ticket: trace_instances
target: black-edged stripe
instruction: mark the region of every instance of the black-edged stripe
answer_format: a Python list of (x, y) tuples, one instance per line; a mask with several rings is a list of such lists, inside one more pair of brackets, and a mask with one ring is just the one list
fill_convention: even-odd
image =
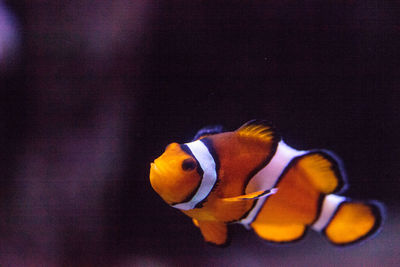
[[(299, 159), (308, 154), (304, 154), (293, 158), (287, 165), (284, 169), (279, 177), (276, 181), (272, 188), (276, 188), (280, 185), (279, 184), (283, 178), (288, 172), (298, 161)], [(254, 221), (256, 221), (258, 216), (258, 215), (262, 209), (262, 206), (254, 218), (253, 222)], [(265, 204), (266, 206), (269, 199), (269, 197), (267, 197), (267, 198), (263, 204), (263, 207)]]
[(322, 211), (323, 205), (324, 200), (326, 195), (322, 193), (320, 193), (320, 194), (317, 201), (316, 206), (317, 204), (317, 210), (315, 216), (315, 217), (311, 223), (308, 225), (313, 225), (320, 217)]
[[(199, 208), (203, 207), (204, 203), (208, 200), (208, 197), (212, 191), (213, 192), (218, 186), (220, 181), (219, 177), (220, 169), (220, 163), (219, 158), (213, 144), (212, 140), (209, 138), (206, 137), (199, 140), (205, 145), (212, 157), (215, 163), (215, 169), (217, 177), (216, 176), (216, 181), (213, 187), (209, 193), (203, 200), (196, 204), (195, 208)], [(197, 187), (196, 191), (197, 193), (197, 189), (198, 189)]]

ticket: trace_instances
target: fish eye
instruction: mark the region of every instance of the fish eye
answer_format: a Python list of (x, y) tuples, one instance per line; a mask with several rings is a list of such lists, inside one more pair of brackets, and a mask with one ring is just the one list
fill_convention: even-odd
[(192, 170), (196, 168), (196, 164), (195, 160), (191, 159), (193, 158), (187, 158), (189, 159), (185, 159), (182, 163), (182, 169), (186, 171), (188, 171)]

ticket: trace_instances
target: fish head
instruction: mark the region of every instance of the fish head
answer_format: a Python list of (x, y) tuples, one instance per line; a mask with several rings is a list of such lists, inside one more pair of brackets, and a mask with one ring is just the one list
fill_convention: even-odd
[(181, 146), (177, 143), (172, 143), (166, 147), (165, 152), (152, 163), (150, 169), (150, 182), (152, 187), (161, 197), (164, 201), (171, 205), (184, 202), (190, 198), (198, 187), (201, 181), (201, 177), (198, 171), (198, 164), (194, 157), (183, 150)]

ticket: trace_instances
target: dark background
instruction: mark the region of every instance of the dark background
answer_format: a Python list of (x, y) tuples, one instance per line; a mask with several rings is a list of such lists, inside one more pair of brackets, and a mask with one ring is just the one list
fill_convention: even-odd
[[(90, 266), (94, 265), (135, 266), (267, 266), (395, 266), (400, 264), (399, 242), (400, 202), (399, 170), (400, 38), (400, 4), (394, 1), (174, 1), (155, 2), (119, 0), (111, 1), (35, 1), (6, 1), (2, 8), (15, 15), (14, 30), (19, 37), (8, 58), (0, 58), (1, 165), (0, 192), (0, 262), (4, 265)], [(234, 129), (252, 118), (272, 120), (288, 144), (299, 149), (325, 148), (333, 151), (343, 159), (351, 186), (345, 195), (360, 199), (377, 199), (386, 204), (386, 223), (380, 235), (360, 246), (343, 249), (333, 247), (315, 233), (310, 233), (304, 242), (291, 246), (270, 246), (239, 226), (232, 226), (232, 245), (224, 250), (205, 245), (199, 232), (184, 215), (164, 204), (151, 188), (148, 178), (150, 162), (160, 155), (169, 142), (188, 142), (200, 127), (210, 124), (222, 124), (228, 129)]]

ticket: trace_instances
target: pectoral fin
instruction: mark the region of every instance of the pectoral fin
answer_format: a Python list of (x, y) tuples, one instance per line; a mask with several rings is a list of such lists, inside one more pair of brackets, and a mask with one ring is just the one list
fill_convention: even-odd
[(214, 245), (220, 246), (224, 246), (228, 244), (228, 239), (227, 226), (226, 224), (221, 222), (207, 221), (197, 221), (198, 226), (206, 242), (208, 242)]
[(239, 202), (244, 201), (253, 200), (268, 196), (269, 195), (274, 194), (276, 193), (278, 189), (276, 188), (272, 188), (274, 189), (268, 190), (255, 192), (244, 195), (241, 195), (236, 197), (228, 198), (224, 198), (221, 200), (228, 202)]

